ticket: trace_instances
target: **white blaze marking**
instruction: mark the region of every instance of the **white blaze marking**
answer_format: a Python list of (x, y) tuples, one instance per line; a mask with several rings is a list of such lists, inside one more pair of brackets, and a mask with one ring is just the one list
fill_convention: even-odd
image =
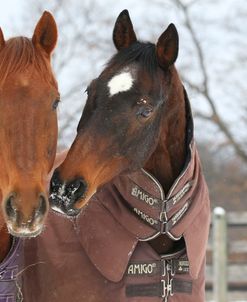
[(107, 85), (109, 89), (110, 93), (110, 96), (112, 96), (118, 93), (122, 92), (127, 91), (132, 87), (134, 79), (133, 78), (130, 72), (123, 72), (119, 74), (114, 76), (108, 83)]

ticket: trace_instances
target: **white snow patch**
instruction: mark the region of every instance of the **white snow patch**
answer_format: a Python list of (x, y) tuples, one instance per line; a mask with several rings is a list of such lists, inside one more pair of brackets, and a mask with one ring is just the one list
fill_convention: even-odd
[(52, 205), (51, 207), (53, 211), (55, 211), (64, 215), (65, 214), (59, 207)]
[(64, 196), (63, 195), (65, 191), (65, 187), (66, 185), (64, 182), (63, 185), (59, 187), (58, 191), (58, 195), (60, 196)]
[(123, 72), (121, 73), (116, 75), (109, 81), (107, 85), (109, 89), (110, 93), (110, 96), (112, 96), (118, 93), (130, 90), (131, 86), (132, 87), (134, 80), (131, 73), (129, 72)]

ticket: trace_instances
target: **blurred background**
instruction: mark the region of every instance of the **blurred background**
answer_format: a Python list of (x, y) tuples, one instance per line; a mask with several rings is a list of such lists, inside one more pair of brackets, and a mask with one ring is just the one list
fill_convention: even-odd
[[(115, 20), (119, 13), (125, 8), (129, 10), (135, 30), (140, 40), (145, 40), (155, 42), (171, 21), (176, 25), (180, 38), (179, 58), (176, 64), (190, 98), (195, 119), (195, 131), (205, 174), (209, 186), (212, 203), (212, 207), (223, 206), (229, 213), (233, 211), (239, 213), (235, 220), (244, 222), (229, 229), (229, 242), (237, 238), (238, 242), (244, 242), (242, 250), (246, 254), (234, 256), (229, 261), (233, 262), (241, 258), (243, 263), (247, 263), (247, 234), (245, 226), (247, 222), (247, 216), (243, 216), (247, 208), (247, 98), (247, 0), (144, 0), (140, 1), (130, 0), (121, 1), (109, 0), (86, 0), (82, 1), (70, 0), (56, 0), (52, 1), (36, 0), (12, 0), (4, 1), (0, 0), (1, 5), (0, 16), (0, 23), (6, 38), (15, 35), (23, 35), (31, 37), (35, 25), (44, 10), (49, 10), (54, 16), (57, 22), (59, 31), (59, 41), (53, 57), (53, 65), (60, 89), (62, 101), (59, 110), (59, 150), (69, 147), (75, 136), (77, 126), (84, 104), (86, 96), (84, 92), (91, 80), (97, 76), (105, 64), (115, 52), (112, 41), (112, 32)], [(247, 289), (247, 281), (243, 288)]]

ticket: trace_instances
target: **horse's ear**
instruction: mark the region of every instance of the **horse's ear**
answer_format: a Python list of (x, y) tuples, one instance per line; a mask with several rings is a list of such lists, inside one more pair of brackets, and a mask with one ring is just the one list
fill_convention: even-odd
[(178, 34), (177, 30), (174, 24), (170, 24), (168, 27), (162, 34), (159, 38), (156, 47), (156, 53), (158, 60), (160, 66), (165, 69), (169, 67), (171, 65), (176, 61), (178, 54), (179, 41)]
[(4, 47), (5, 43), (5, 41), (3, 33), (1, 27), (0, 30), (0, 50)]
[(113, 39), (115, 46), (118, 50), (120, 50), (124, 48), (127, 48), (132, 44), (137, 41), (137, 40), (133, 27), (128, 11), (129, 10), (123, 10), (118, 17), (115, 23), (114, 29), (113, 32)]
[(44, 49), (49, 56), (55, 47), (57, 40), (57, 35), (58, 37), (56, 23), (53, 17), (49, 12), (45, 11), (37, 24), (33, 34), (32, 41), (34, 45), (40, 47)]

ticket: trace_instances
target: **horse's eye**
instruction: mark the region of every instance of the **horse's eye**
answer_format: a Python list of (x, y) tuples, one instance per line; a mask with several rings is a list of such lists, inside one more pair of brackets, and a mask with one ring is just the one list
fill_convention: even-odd
[(141, 117), (146, 118), (150, 117), (153, 111), (153, 108), (150, 106), (147, 106), (139, 108), (138, 113), (137, 111), (137, 116)]
[(56, 110), (60, 101), (60, 99), (57, 99), (53, 102), (52, 106), (53, 110)]

